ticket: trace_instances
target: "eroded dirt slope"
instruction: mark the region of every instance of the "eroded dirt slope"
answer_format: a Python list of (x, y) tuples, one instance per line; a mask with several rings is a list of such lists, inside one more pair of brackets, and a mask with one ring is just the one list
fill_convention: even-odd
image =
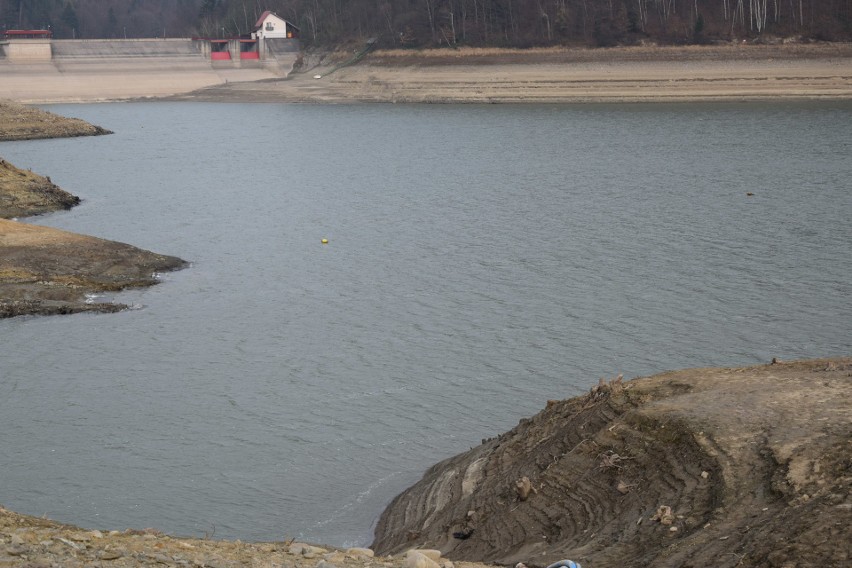
[(383, 555), (414, 546), (440, 548), (449, 558), (539, 566), (568, 557), (587, 566), (852, 566), (852, 358), (843, 358), (730, 369), (693, 369), (623, 382), (616, 380), (596, 388), (585, 397), (548, 402), (547, 408), (508, 432), (431, 468), (420, 482), (396, 498), (380, 518), (373, 547)]

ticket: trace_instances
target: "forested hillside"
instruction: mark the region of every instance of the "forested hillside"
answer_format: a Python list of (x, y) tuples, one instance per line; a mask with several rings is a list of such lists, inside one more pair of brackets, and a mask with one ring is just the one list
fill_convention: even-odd
[(314, 45), (347, 43), (374, 37), (384, 46), (486, 45), (519, 47), (560, 44), (605, 46), (650, 41), (660, 43), (699, 43), (717, 40), (795, 38), (823, 40), (849, 40), (852, 36), (852, 0), (0, 0), (0, 29), (43, 28), (50, 26), (57, 38), (85, 38), (227, 36), (249, 32), (263, 10), (272, 10), (301, 27), (303, 41)]

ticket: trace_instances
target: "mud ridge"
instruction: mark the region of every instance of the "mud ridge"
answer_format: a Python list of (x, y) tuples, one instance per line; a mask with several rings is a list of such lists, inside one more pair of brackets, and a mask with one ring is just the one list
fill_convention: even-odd
[(843, 358), (734, 369), (694, 369), (632, 380), (603, 382), (583, 397), (551, 402), (534, 418), (521, 420), (516, 428), (429, 469), (420, 482), (397, 497), (380, 517), (372, 548), (385, 555), (415, 546), (440, 549), (449, 559), (540, 566), (568, 557), (589, 566), (793, 566), (847, 566), (852, 554), (852, 359)]

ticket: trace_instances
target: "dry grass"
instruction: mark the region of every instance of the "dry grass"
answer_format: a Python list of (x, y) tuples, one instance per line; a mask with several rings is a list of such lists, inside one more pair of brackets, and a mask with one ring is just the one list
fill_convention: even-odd
[(67, 209), (79, 203), (79, 198), (64, 191), (51, 182), (49, 178), (41, 176), (30, 171), (22, 170), (0, 158), (0, 218), (8, 218), (35, 215), (63, 209)]

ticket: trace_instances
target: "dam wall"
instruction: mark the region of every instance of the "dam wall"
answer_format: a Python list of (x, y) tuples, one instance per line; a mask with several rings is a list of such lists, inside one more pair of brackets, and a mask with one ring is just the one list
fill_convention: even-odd
[(292, 70), (300, 51), (298, 40), (276, 40), (269, 50), (266, 41), (243, 38), (215, 39), (202, 38), (166, 39), (64, 40), (11, 38), (0, 43), (0, 97), (32, 103), (69, 102), (88, 100), (116, 100), (145, 97), (159, 97), (180, 94), (224, 83), (264, 80), (286, 77)]
[(200, 38), (174, 38), (148, 39), (84, 39), (62, 40), (40, 39), (10, 39), (0, 42), (0, 62), (19, 63), (52, 61), (66, 70), (75, 63), (90, 64), (126, 65), (131, 68), (141, 61), (145, 61), (147, 66), (159, 62), (168, 67), (194, 65), (223, 68), (273, 68), (285, 75), (291, 70), (301, 48), (298, 39), (256, 39), (236, 38), (222, 39)]
[(192, 39), (169, 39), (152, 39), (68, 40), (53, 40), (53, 58), (58, 59), (79, 59), (92, 58), (96, 59), (111, 58), (129, 59), (144, 58), (201, 57), (201, 50)]
[(286, 77), (292, 70), (297, 60), (301, 50), (299, 40), (291, 38), (259, 39), (232, 38), (230, 39), (197, 39), (193, 40), (204, 57), (209, 60), (214, 68), (219, 69), (250, 68), (262, 68), (277, 76)]
[(207, 71), (211, 68), (209, 62), (203, 58), (201, 51), (193, 41), (188, 39), (134, 39), (129, 40), (53, 40), (52, 45), (52, 62), (59, 71), (66, 74), (82, 74), (89, 73), (106, 74), (167, 72), (178, 72)]
[(50, 61), (52, 57), (51, 40), (47, 39), (18, 39), (9, 41), (0, 41), (0, 62), (4, 59), (13, 62), (37, 62)]

